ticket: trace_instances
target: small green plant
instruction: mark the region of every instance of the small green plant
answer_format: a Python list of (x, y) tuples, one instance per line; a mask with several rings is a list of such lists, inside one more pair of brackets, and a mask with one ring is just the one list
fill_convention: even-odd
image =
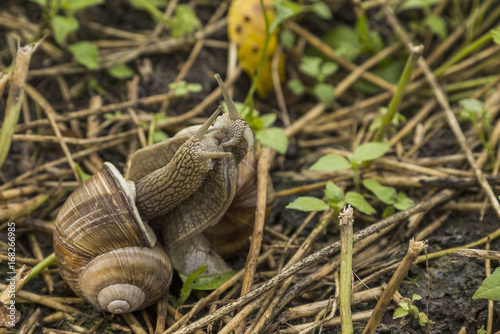
[(337, 64), (332, 62), (326, 61), (319, 57), (310, 57), (304, 56), (299, 66), (300, 70), (311, 78), (315, 79), (315, 83), (313, 88), (306, 87), (299, 79), (293, 79), (288, 82), (288, 87), (294, 94), (299, 95), (303, 94), (305, 92), (314, 96), (322, 103), (329, 105), (335, 100), (335, 89), (333, 85), (326, 82), (325, 81), (328, 77), (336, 72), (338, 68)]
[(462, 108), (459, 115), (463, 121), (468, 121), (472, 122), (481, 142), (483, 146), (487, 151), (489, 155), (490, 160), (493, 164), (496, 161), (492, 143), (492, 130), (491, 126), (492, 122), (491, 115), (490, 113), (482, 101), (475, 99), (465, 99), (458, 102)]
[[(327, 200), (326, 202), (318, 198), (307, 196), (299, 197), (289, 204), (286, 208), (304, 211), (323, 211), (330, 207), (339, 212), (346, 204), (350, 204), (364, 214), (371, 215), (378, 212), (368, 203), (367, 198), (374, 198), (368, 194), (363, 194), (358, 191), (350, 191), (346, 193), (339, 187), (329, 180), (326, 185), (324, 193)], [(336, 154), (329, 154), (320, 158), (310, 169), (316, 171), (325, 171), (332, 172), (352, 168), (354, 172), (355, 183), (360, 184), (358, 167), (364, 162), (373, 160), (381, 156), (388, 150), (390, 143), (368, 143), (359, 146), (355, 151), (354, 154), (348, 155), (348, 159)], [(398, 210), (404, 210), (413, 206), (414, 202), (403, 193), (398, 193), (394, 188), (381, 185), (376, 180), (370, 179), (364, 179), (362, 185), (367, 189), (379, 200), (388, 205), (381, 216), (386, 217)]]
[[(388, 109), (387, 107), (381, 107), (379, 110), (379, 115), (373, 119), (372, 123), (370, 125), (369, 130), (372, 131), (378, 130), (382, 124), (384, 117), (387, 113)], [(398, 112), (396, 112), (392, 119), (391, 124), (397, 127), (400, 123), (404, 123), (406, 120), (406, 118)], [(395, 127), (393, 130), (395, 131)]]
[(178, 4), (175, 8), (174, 16), (169, 19), (165, 19), (163, 11), (159, 9), (167, 6), (168, 2), (167, 0), (130, 0), (130, 3), (134, 8), (148, 12), (151, 17), (156, 21), (161, 23), (164, 27), (170, 31), (172, 37), (177, 38), (188, 36), (192, 37), (193, 35), (202, 25), (195, 12), (188, 4)]
[(183, 96), (189, 93), (194, 93), (201, 92), (203, 87), (199, 84), (193, 83), (187, 83), (186, 81), (182, 80), (178, 82), (176, 82), (170, 83), (168, 87), (174, 92), (174, 95), (178, 97)]
[(414, 201), (407, 197), (405, 193), (399, 192), (399, 193), (392, 187), (384, 186), (380, 184), (380, 183), (373, 179), (364, 179), (362, 182), (364, 187), (372, 192), (375, 196), (379, 200), (388, 205), (382, 215), (382, 219), (391, 215), (397, 210), (405, 210), (409, 208), (414, 206)]
[(316, 163), (311, 166), (310, 170), (315, 171), (319, 171), (332, 172), (352, 168), (354, 172), (354, 179), (356, 187), (358, 188), (360, 183), (359, 168), (364, 162), (368, 162), (383, 156), (389, 148), (391, 144), (388, 142), (371, 142), (361, 145), (356, 148), (353, 154), (348, 155), (347, 159), (339, 155), (333, 154), (328, 154), (320, 158)]
[[(42, 0), (31, 0), (44, 8), (49, 23), (53, 32), (54, 40), (60, 45), (65, 45), (67, 37), (71, 34), (77, 31), (79, 27), (79, 23), (74, 14), (89, 7), (102, 4), (105, 0), (62, 0), (58, 1)], [(99, 51), (96, 45), (88, 41), (82, 41), (68, 46), (68, 49), (72, 54), (77, 62), (89, 69), (94, 70), (99, 67), (98, 59), (99, 55)], [(64, 15), (59, 14), (64, 11)]]
[(190, 275), (183, 280), (184, 283), (181, 289), (179, 299), (176, 299), (171, 295), (168, 296), (170, 302), (175, 309), (183, 305), (190, 295), (193, 289), (193, 285), (196, 279), (206, 270), (207, 266), (205, 265), (198, 268)]
[(424, 13), (422, 21), (410, 21), (410, 28), (415, 32), (421, 34), (425, 34), (427, 29), (430, 28), (432, 32), (436, 35), (441, 39), (444, 39), (447, 35), (447, 27), (446, 22), (443, 17), (439, 15), (435, 15), (432, 13), (431, 6), (435, 5), (441, 2), (443, 0), (407, 0), (402, 2), (399, 8), (400, 12), (407, 10), (414, 9), (421, 9)]
[(162, 141), (170, 137), (168, 135), (166, 132), (156, 129), (156, 124), (160, 121), (170, 118), (170, 117), (165, 115), (161, 113), (151, 113), (151, 114), (153, 118), (149, 125), (148, 136), (148, 146), (150, 146), (154, 144)]
[(409, 317), (414, 316), (414, 318), (419, 320), (420, 326), (425, 326), (428, 321), (427, 315), (424, 313), (419, 311), (418, 307), (413, 304), (416, 300), (420, 300), (423, 298), (417, 294), (413, 294), (411, 299), (407, 297), (404, 301), (399, 303), (400, 307), (396, 309), (394, 313), (393, 318), (394, 319), (400, 318), (408, 316)]
[(497, 268), (491, 275), (484, 280), (478, 290), (474, 294), (472, 298), (475, 299), (479, 299), (483, 298), (498, 301), (500, 300), (500, 268)]
[(212, 290), (216, 289), (234, 275), (236, 271), (231, 271), (217, 275), (212, 276), (208, 277), (200, 277), (205, 271), (208, 266), (204, 265), (195, 270), (195, 271), (188, 276), (181, 273), (178, 274), (183, 282), (183, 285), (181, 289), (179, 298), (177, 299), (173, 296), (169, 294), (168, 297), (169, 301), (175, 309), (182, 306), (189, 297), (193, 289), (194, 290)]
[(477, 330), (477, 334), (488, 334), (488, 331), (484, 329), (484, 325), (482, 325), (480, 329)]

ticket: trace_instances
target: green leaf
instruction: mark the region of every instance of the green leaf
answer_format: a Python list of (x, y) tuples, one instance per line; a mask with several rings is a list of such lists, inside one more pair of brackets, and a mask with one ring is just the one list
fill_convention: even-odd
[(202, 85), (194, 83), (187, 83), (186, 81), (182, 80), (178, 82), (173, 82), (168, 85), (169, 89), (173, 90), (175, 96), (180, 97), (178, 96), (183, 96), (191, 92), (192, 92), (196, 93), (202, 91)]
[(316, 84), (313, 90), (314, 91), (314, 95), (318, 98), (319, 101), (327, 105), (330, 105), (335, 99), (335, 89), (332, 85), (324, 83), (319, 83), (317, 84)]
[(145, 1), (151, 6), (159, 8), (163, 8), (167, 6), (168, 2), (168, 0), (143, 0), (142, 1), (138, 0), (130, 0), (130, 2), (131, 6), (137, 9), (144, 10), (146, 10), (146, 6), (143, 5), (143, 1), (144, 1)]
[(201, 23), (193, 9), (188, 5), (184, 4), (176, 5), (175, 12), (175, 16), (171, 20), (170, 28), (172, 37), (177, 38), (183, 37), (187, 35), (192, 35), (200, 26), (201, 28)]
[(348, 169), (351, 168), (351, 165), (347, 159), (341, 156), (334, 154), (328, 154), (318, 159), (319, 160), (309, 168), (312, 171), (325, 171), (330, 172)]
[(307, 212), (312, 211), (322, 211), (328, 209), (329, 206), (323, 201), (322, 200), (315, 197), (307, 196), (302, 196), (304, 197), (299, 197), (297, 198), (286, 206), (287, 209), (294, 209)]
[(135, 7), (139, 9), (143, 10), (149, 13), (149, 14), (155, 21), (160, 22), (167, 28), (171, 27), (170, 26), (171, 21), (166, 20), (164, 16), (163, 17), (163, 12), (157, 8), (160, 4), (158, 1), (154, 0), (131, 0), (131, 4)]
[(373, 179), (366, 179), (362, 181), (363, 185), (373, 193), (380, 200), (386, 204), (391, 204), (395, 203), (397, 196), (397, 192), (394, 188), (381, 185), (380, 183)]
[(292, 79), (288, 81), (287, 86), (292, 92), (292, 93), (296, 95), (300, 95), (304, 93), (305, 89), (304, 85), (302, 83), (299, 79)]
[(294, 46), (296, 39), (296, 37), (294, 33), (289, 30), (283, 30), (280, 35), (280, 39), (281, 43), (286, 49), (290, 49)]
[(77, 30), (79, 26), (78, 21), (73, 16), (68, 17), (56, 15), (50, 20), (53, 31), (55, 40), (59, 45), (63, 44), (69, 34)]
[(325, 195), (330, 203), (338, 203), (342, 201), (344, 197), (344, 191), (339, 187), (332, 182), (328, 181), (325, 188)]
[(321, 67), (321, 73), (326, 77), (330, 75), (335, 73), (338, 69), (338, 65), (337, 63), (329, 62), (324, 62)]
[[(224, 273), (212, 276), (206, 277), (197, 277), (191, 286), (193, 290), (212, 290), (216, 289), (230, 278), (237, 272), (233, 271), (230, 271)], [(184, 283), (188, 277), (179, 272), (179, 275)]]
[(270, 26), (269, 30), (271, 34), (282, 22), (296, 14), (300, 13), (302, 10), (302, 6), (292, 1), (286, 0), (276, 0), (274, 4), (276, 14), (274, 19)]
[(436, 35), (443, 39), (447, 36), (447, 29), (445, 20), (440, 16), (436, 15), (431, 15), (426, 17), (426, 23)]
[(276, 115), (274, 114), (265, 114), (260, 117), (262, 121), (262, 127), (265, 128), (270, 127), (276, 120)]
[(76, 170), (82, 182), (84, 182), (92, 176), (88, 174), (83, 171), (80, 166), (76, 163), (74, 163)]
[(319, 17), (323, 19), (328, 20), (332, 18), (332, 14), (330, 8), (326, 3), (322, 2), (316, 2), (310, 6), (310, 9)]
[(267, 128), (256, 131), (255, 134), (256, 139), (260, 141), (262, 145), (269, 147), (277, 151), (282, 154), (285, 154), (287, 150), (289, 142), (288, 138), (284, 130), (280, 128), (273, 127)]
[[(399, 303), (399, 306), (404, 309), (409, 311), (410, 309), (410, 307), (407, 301), (406, 301), (403, 301)], [(405, 298), (405, 300), (409, 299), (407, 298)]]
[(179, 300), (176, 306), (177, 307), (178, 307), (182, 306), (189, 296), (190, 295), (193, 288), (192, 286), (195, 279), (205, 271), (207, 267), (205, 264), (197, 269), (187, 277), (188, 278), (184, 280), (183, 279), (184, 283), (181, 289), (180, 294)]
[(409, 311), (405, 309), (401, 308), (397, 308), (394, 312), (393, 317), (393, 319), (395, 319), (407, 316)]
[(480, 329), (478, 329), (476, 333), (479, 334), (488, 334), (488, 331), (484, 329), (484, 325), (482, 325)]
[(398, 193), (396, 200), (396, 203), (394, 203), (394, 207), (399, 210), (401, 211), (406, 210), (414, 206), (415, 205), (414, 201), (406, 196), (406, 194), (402, 193)]
[(159, 130), (160, 131), (155, 131), (153, 134), (153, 143), (157, 143), (169, 138), (168, 134), (163, 131)]
[(482, 101), (475, 99), (464, 99), (459, 101), (459, 105), (463, 108), (460, 112), (460, 117), (461, 117), (468, 120), (477, 119), (477, 117), (481, 116), (483, 113), (487, 111), (487, 109), (485, 105)]
[(423, 298), (418, 294), (413, 294), (412, 298), (412, 302), (413, 301), (421, 300)]
[(201, 84), (195, 83), (191, 83), (187, 85), (187, 87), (188, 91), (192, 93), (197, 93), (202, 91), (203, 87)]
[(500, 300), (500, 267), (494, 271), (492, 275), (484, 280), (478, 290), (474, 294), (472, 298), (475, 299), (483, 298), (498, 301)]
[(319, 76), (320, 72), (320, 66), (323, 60), (319, 57), (310, 57), (304, 56), (302, 59), (301, 63), (299, 65), (299, 69), (304, 73), (313, 78), (317, 78)]
[(418, 314), (419, 322), (420, 326), (425, 326), (427, 324), (428, 320), (428, 318), (426, 314), (422, 312), (419, 312)]
[(407, 0), (400, 6), (399, 10), (401, 11), (409, 9), (419, 9), (428, 8), (433, 5), (440, 3), (443, 0)]
[(490, 32), (492, 36), (493, 40), (496, 44), (500, 45), (500, 27), (493, 28)]
[(86, 9), (86, 8), (104, 3), (104, 0), (65, 0), (61, 2), (61, 7), (66, 8), (71, 11), (77, 11)]
[(382, 213), (381, 216), (382, 219), (386, 218), (394, 214), (396, 210), (394, 207), (395, 206), (387, 206)]
[(350, 61), (356, 60), (361, 53), (361, 46), (357, 43), (358, 39), (358, 34), (355, 30), (350, 27), (343, 25), (338, 25), (333, 29), (321, 38), (322, 40), (332, 48), (341, 56), (345, 58)]
[(351, 191), (346, 194), (345, 199), (346, 203), (350, 204), (360, 211), (361, 212), (367, 215), (370, 215), (378, 213), (377, 212), (366, 200), (362, 195), (356, 192)]
[(370, 29), (366, 12), (363, 11), (356, 23), (356, 29), (359, 43), (361, 44), (361, 53), (368, 53), (370, 52), (375, 53), (381, 50), (384, 45), (381, 37), (379, 33), (374, 29)]
[(99, 51), (96, 45), (87, 41), (83, 41), (78, 43), (70, 45), (68, 48), (77, 62), (89, 69), (93, 70), (97, 69), (99, 65), (98, 63)]
[(126, 65), (125, 64), (121, 64), (110, 68), (107, 70), (110, 75), (118, 79), (126, 79), (134, 76), (134, 71)]
[(370, 143), (363, 144), (357, 147), (353, 155), (349, 158), (353, 161), (360, 163), (366, 161), (371, 161), (380, 157), (384, 155), (392, 144), (389, 142), (368, 142)]

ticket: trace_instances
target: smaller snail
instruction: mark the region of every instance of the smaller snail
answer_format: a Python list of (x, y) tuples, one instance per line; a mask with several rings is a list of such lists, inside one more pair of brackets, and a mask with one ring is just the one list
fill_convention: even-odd
[[(214, 160), (210, 170), (201, 185), (190, 197), (162, 216), (149, 221), (162, 236), (163, 243), (171, 259), (174, 269), (187, 276), (202, 265), (208, 266), (202, 276), (213, 276), (232, 271), (222, 258), (231, 256), (247, 246), (253, 229), (256, 201), (256, 161), (253, 149), (254, 137), (248, 124), (238, 112), (220, 77), (215, 75), (220, 87), (228, 108), (228, 113), (219, 116), (207, 134), (213, 134), (225, 151), (231, 153), (231, 157)], [(167, 164), (176, 148), (189, 138), (191, 133), (198, 131), (198, 125), (183, 130), (174, 137), (137, 151), (132, 158), (129, 179), (136, 180), (144, 176), (161, 164)], [(270, 211), (274, 197), (271, 181), (268, 182), (268, 207)], [(161, 163), (156, 159), (161, 156)]]

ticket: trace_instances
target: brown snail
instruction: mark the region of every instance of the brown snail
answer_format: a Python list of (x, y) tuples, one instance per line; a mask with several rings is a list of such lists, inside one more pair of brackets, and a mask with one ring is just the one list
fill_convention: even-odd
[[(218, 117), (219, 109), (194, 133), (172, 138), (138, 151), (133, 158), (128, 181), (109, 163), (72, 193), (62, 208), (56, 220), (54, 232), (54, 248), (62, 276), (74, 291), (94, 305), (114, 313), (130, 312), (152, 304), (168, 291), (172, 275), (172, 264), (176, 270), (188, 274), (203, 264), (209, 266), (204, 274), (208, 276), (231, 270), (220, 256), (216, 254), (202, 232), (219, 221), (231, 204), (236, 192), (238, 177), (237, 167), (253, 144), (253, 135), (248, 125), (238, 113), (217, 74), (218, 80), (229, 108), (229, 113)], [(156, 240), (156, 236), (150, 225), (162, 234), (166, 253)]]
[[(215, 133), (215, 137), (219, 139), (224, 150), (232, 154), (233, 158), (213, 161), (212, 169), (208, 172), (202, 185), (186, 200), (164, 215), (151, 221), (152, 226), (158, 227), (163, 238), (163, 242), (170, 257), (174, 268), (183, 274), (188, 275), (201, 266), (206, 265), (206, 269), (202, 276), (213, 276), (232, 270), (219, 255), (228, 256), (228, 251), (218, 254), (217, 249), (226, 248), (233, 253), (248, 244), (248, 239), (252, 232), (256, 197), (255, 161), (253, 147), (253, 135), (246, 121), (241, 117), (218, 76), (216, 76), (228, 107), (228, 113), (218, 117), (209, 133)], [(161, 164), (167, 163), (177, 147), (189, 138), (189, 133), (196, 130), (195, 126), (182, 131), (174, 137), (152, 146), (137, 151), (133, 156), (129, 178), (133, 180), (139, 179)], [(245, 213), (246, 217), (244, 224), (236, 219), (220, 229), (215, 227), (227, 220), (223, 218), (225, 213), (241, 209), (245, 205), (234, 206), (233, 210), (228, 210), (233, 204), (244, 202), (244, 195), (239, 200), (233, 201), (238, 188), (247, 187), (250, 182), (254, 183), (253, 194), (246, 202), (252, 213)], [(224, 246), (226, 240), (222, 236), (226, 230), (232, 230), (235, 243), (229, 247)], [(153, 157), (161, 154), (163, 161), (149, 162)], [(270, 203), (272, 203), (272, 184), (270, 190)], [(243, 182), (246, 178), (249, 182)]]

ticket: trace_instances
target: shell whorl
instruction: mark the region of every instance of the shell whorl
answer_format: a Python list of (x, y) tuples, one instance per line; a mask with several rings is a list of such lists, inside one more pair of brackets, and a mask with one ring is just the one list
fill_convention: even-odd
[(84, 267), (79, 277), (83, 294), (89, 302), (113, 313), (131, 312), (145, 307), (155, 302), (161, 295), (161, 291), (166, 292), (170, 284), (173, 270), (169, 259), (162, 247), (158, 244), (152, 249), (145, 247), (128, 247), (110, 251), (95, 258)]
[[(172, 270), (169, 258), (156, 242), (156, 237), (150, 228), (141, 218), (135, 205), (135, 191), (134, 184), (125, 180), (113, 165), (105, 163), (102, 169), (73, 192), (60, 210), (54, 226), (54, 250), (62, 276), (75, 293), (98, 307), (102, 307), (97, 300), (99, 291), (112, 284), (130, 284), (140, 287), (153, 287), (154, 296), (137, 306), (131, 305), (128, 312), (143, 307), (159, 298), (159, 290), (166, 292), (170, 283)], [(148, 266), (152, 266), (150, 273), (161, 271), (166, 278), (153, 278), (160, 283), (156, 285), (141, 281)], [(93, 265), (97, 263), (106, 263), (103, 270)], [(122, 305), (116, 308), (126, 312)], [(140, 278), (128, 277), (133, 274)], [(110, 310), (107, 306), (102, 308)]]

